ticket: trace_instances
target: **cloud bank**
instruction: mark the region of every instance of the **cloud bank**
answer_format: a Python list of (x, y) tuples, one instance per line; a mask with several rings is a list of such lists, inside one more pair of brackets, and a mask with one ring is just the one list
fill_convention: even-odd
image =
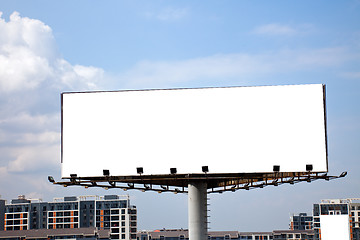
[(6, 189), (10, 191), (15, 182), (10, 182), (11, 176), (21, 181), (24, 175), (32, 173), (32, 181), (25, 181), (36, 191), (41, 191), (45, 184), (38, 184), (46, 181), (46, 174), (54, 171), (58, 172), (60, 164), (60, 92), (64, 91), (97, 89), (99, 83), (104, 77), (104, 71), (97, 67), (77, 65), (73, 65), (64, 59), (59, 52), (51, 28), (39, 20), (21, 17), (19, 13), (13, 12), (7, 22), (0, 13), (0, 140), (0, 189)]
[(89, 89), (96, 88), (96, 82), (102, 78), (103, 74), (103, 70), (95, 67), (88, 67), (77, 65), (72, 65), (62, 58), (58, 52), (51, 28), (39, 20), (22, 17), (16, 12), (14, 12), (7, 23), (4, 18), (0, 18), (0, 53), (0, 92), (8, 92), (23, 91), (38, 88), (46, 82), (50, 81), (55, 85), (61, 87)]

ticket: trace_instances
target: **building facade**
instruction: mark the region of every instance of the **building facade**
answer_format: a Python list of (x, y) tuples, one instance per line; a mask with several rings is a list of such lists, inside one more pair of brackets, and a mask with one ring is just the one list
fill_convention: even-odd
[(360, 220), (360, 198), (352, 198), (350, 199), (332, 199), (322, 200), (321, 203), (314, 204), (313, 209), (313, 222), (315, 234), (315, 239), (320, 240), (326, 236), (334, 236), (334, 234), (341, 234), (342, 239), (356, 240), (360, 240), (360, 230), (359, 226)]
[(18, 199), (12, 200), (10, 204), (4, 204), (2, 211), (0, 201), (0, 213), (4, 221), (1, 230), (8, 231), (17, 231), (35, 229), (73, 229), (93, 227), (100, 230), (110, 230), (111, 239), (136, 239), (137, 225), (137, 211), (135, 206), (130, 205), (129, 196), (123, 197), (116, 195), (105, 195), (104, 197), (94, 196), (88, 196), (55, 198), (53, 202), (43, 202), (40, 200), (33, 201), (20, 195)]
[(312, 216), (308, 216), (307, 213), (301, 213), (297, 215), (293, 214), (290, 218), (290, 222), (289, 226), (290, 230), (312, 230), (313, 228), (313, 218)]

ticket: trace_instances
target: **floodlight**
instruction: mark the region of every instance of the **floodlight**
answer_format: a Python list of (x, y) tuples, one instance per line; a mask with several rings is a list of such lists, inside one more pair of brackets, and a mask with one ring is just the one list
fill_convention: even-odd
[(347, 174), (347, 172), (342, 172), (340, 176), (338, 177), (345, 177)]
[(161, 188), (165, 190), (167, 190), (167, 186), (161, 185)]
[(202, 166), (202, 172), (206, 173), (210, 171), (209, 170), (208, 166)]
[(176, 174), (177, 173), (177, 169), (175, 168), (170, 168), (170, 173), (172, 174)]
[(273, 171), (275, 172), (279, 172), (280, 170), (280, 165), (273, 165)]
[(77, 174), (70, 174), (71, 179), (72, 178), (76, 178), (77, 176)]
[(130, 188), (134, 188), (134, 183), (129, 183), (127, 184)]
[(294, 183), (294, 177), (292, 177), (289, 182), (292, 186)]
[(109, 176), (110, 174), (109, 170), (107, 169), (103, 169), (103, 175), (105, 176)]
[(147, 189), (147, 190), (151, 188), (149, 185), (145, 184), (144, 185), (145, 189)]
[(137, 168), (137, 173), (141, 175), (144, 171), (143, 172), (143, 167), (137, 167), (136, 170)]
[(274, 179), (272, 183), (274, 186), (278, 186), (278, 179)]
[(306, 167), (306, 171), (312, 171), (313, 169), (313, 165), (311, 164), (307, 164)]
[(53, 177), (52, 176), (48, 176), (48, 181), (52, 183), (56, 182), (55, 181)]

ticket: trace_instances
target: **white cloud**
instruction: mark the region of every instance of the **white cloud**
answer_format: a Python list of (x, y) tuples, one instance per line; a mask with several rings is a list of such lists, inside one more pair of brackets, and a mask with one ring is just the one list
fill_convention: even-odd
[(162, 12), (157, 15), (157, 18), (161, 20), (167, 21), (168, 20), (177, 20), (182, 18), (186, 16), (188, 12), (188, 10), (184, 8), (169, 8), (171, 7), (164, 9)]
[(20, 132), (40, 132), (47, 131), (50, 129), (59, 129), (58, 125), (60, 121), (60, 113), (40, 114), (35, 115), (27, 112), (20, 112), (13, 115), (7, 116), (2, 116), (0, 119), (0, 127), (8, 131), (12, 131), (17, 130)]
[(10, 149), (11, 153), (14, 157), (14, 159), (10, 160), (7, 166), (7, 171), (11, 173), (22, 172), (34, 172), (42, 170), (51, 168), (59, 165), (60, 161), (59, 152), (60, 154), (60, 149), (59, 144), (47, 144), (41, 145), (33, 146), (18, 147)]
[(10, 92), (21, 91), (38, 88), (46, 81), (51, 81), (54, 86), (70, 87), (70, 89), (83, 90), (96, 88), (96, 84), (98, 80), (103, 78), (103, 70), (99, 68), (82, 66), (78, 65), (73, 66), (60, 56), (57, 50), (55, 41), (50, 27), (38, 20), (22, 17), (15, 11), (10, 17), (9, 23), (0, 17), (0, 92)]
[(207, 80), (216, 80), (219, 84), (230, 79), (235, 78), (239, 81), (246, 81), (257, 76), (264, 76), (270, 74), (276, 74), (294, 71), (300, 71), (313, 70), (317, 68), (336, 67), (341, 65), (355, 58), (359, 59), (360, 56), (353, 54), (347, 48), (337, 48), (310, 49), (292, 50), (286, 50), (274, 51), (262, 54), (253, 55), (238, 53), (240, 54), (224, 54), (192, 59), (177, 61), (160, 61), (156, 62), (144, 61), (140, 62), (122, 76), (128, 82), (130, 87), (155, 87), (206, 79)]
[(144, 15), (150, 18), (154, 18), (163, 21), (173, 21), (177, 20), (182, 19), (188, 15), (188, 9), (186, 8), (180, 8), (168, 7), (161, 10), (161, 11), (156, 13), (152, 12), (148, 12)]
[(252, 33), (260, 35), (281, 36), (292, 36), (305, 33), (312, 31), (313, 27), (309, 24), (305, 24), (297, 26), (283, 25), (285, 24), (270, 23), (272, 24), (267, 24), (256, 27), (252, 32)]
[(341, 76), (342, 77), (350, 79), (360, 79), (360, 72), (344, 72), (346, 73), (342, 73)]
[(32, 191), (40, 191), (49, 188), (46, 178), (47, 173), (60, 172), (60, 91), (77, 91), (98, 88), (97, 84), (105, 77), (102, 69), (90, 66), (73, 65), (64, 59), (58, 51), (51, 28), (39, 20), (22, 17), (15, 11), (7, 21), (0, 15), (0, 156), (0, 188), (5, 190), (33, 188), (29, 194), (38, 195)]

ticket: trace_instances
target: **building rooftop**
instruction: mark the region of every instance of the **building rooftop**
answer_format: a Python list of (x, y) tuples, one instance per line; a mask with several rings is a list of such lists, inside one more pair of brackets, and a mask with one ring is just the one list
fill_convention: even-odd
[(87, 228), (83, 228), (61, 229), (35, 229), (27, 230), (5, 231), (0, 231), (0, 239), (5, 238), (22, 237), (25, 239), (30, 239), (47, 238), (53, 236), (70, 236), (74, 235), (83, 236), (93, 236), (98, 235), (100, 239), (101, 238), (109, 238), (110, 234), (110, 230), (97, 230), (97, 229), (93, 227), (89, 227)]

